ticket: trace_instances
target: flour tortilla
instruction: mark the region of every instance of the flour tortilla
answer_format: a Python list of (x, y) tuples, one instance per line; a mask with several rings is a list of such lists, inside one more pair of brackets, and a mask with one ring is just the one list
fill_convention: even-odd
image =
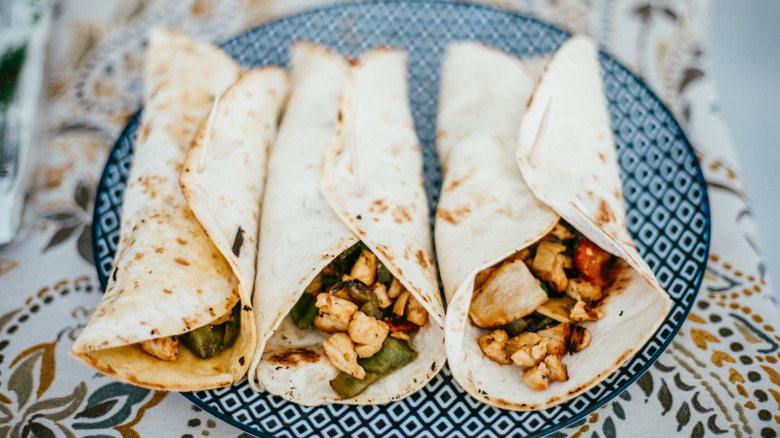
[[(212, 45), (193, 42), (182, 36), (171, 32), (154, 32), (150, 39), (145, 70), (146, 82), (145, 107), (135, 147), (135, 156), (124, 199), (121, 236), (114, 269), (109, 278), (106, 292), (90, 320), (74, 344), (72, 354), (91, 367), (118, 380), (151, 389), (175, 391), (199, 390), (230, 385), (241, 378), (250, 364), (255, 346), (255, 326), (251, 305), (229, 263), (203, 230), (186, 202), (179, 183), (180, 172), (194, 135), (209, 114), (214, 98), (223, 94), (240, 76), (239, 66), (224, 53)], [(180, 347), (178, 361), (162, 361), (143, 352), (138, 343), (153, 338), (178, 335), (207, 324), (230, 311), (236, 303), (241, 303), (241, 330), (234, 346), (206, 360), (199, 359), (185, 347)], [(213, 138), (223, 138), (222, 129), (245, 129), (242, 124), (229, 126), (216, 123)], [(224, 99), (230, 103), (235, 97), (229, 93)], [(257, 147), (262, 151), (263, 140), (259, 137)], [(212, 151), (225, 147), (217, 143)]]
[[(272, 155), (261, 230), (261, 245), (255, 300), (266, 304), (258, 310), (258, 329), (262, 356), (258, 353), (250, 377), (250, 384), (300, 404), (317, 405), (332, 403), (363, 404), (384, 403), (402, 398), (418, 390), (436, 374), (444, 363), (443, 316), (431, 251), (427, 206), (422, 179), (422, 159), (412, 124), (406, 85), (406, 57), (401, 51), (380, 50), (365, 54), (353, 68), (341, 57), (321, 47), (300, 42), (292, 50), (293, 92)], [(425, 307), (431, 317), (410, 344), (420, 354), (414, 362), (381, 379), (353, 399), (341, 400), (328, 384), (339, 372), (324, 355), (321, 343), (330, 336), (317, 330), (297, 330), (288, 314), (312, 279), (332, 260), (361, 239)], [(345, 137), (354, 113), (352, 103), (358, 107), (357, 144), (362, 186), (361, 196), (355, 196)]]
[(208, 236), (231, 266), (239, 281), (239, 290), (243, 301), (250, 304), (255, 281), (259, 227), (270, 145), (275, 139), (279, 117), (288, 92), (289, 80), (286, 72), (279, 67), (271, 66), (245, 72), (233, 86), (225, 92), (199, 129), (186, 158), (180, 178), (181, 187), (190, 208)]
[[(488, 359), (478, 346), (477, 338), (488, 331), (475, 327), (468, 315), (476, 274), (541, 239), (555, 225), (560, 215), (569, 220), (557, 207), (529, 189), (515, 163), (518, 130), (524, 129), (536, 133), (542, 117), (531, 118), (528, 114), (538, 102), (539, 87), (526, 75), (521, 61), (498, 51), (471, 43), (462, 43), (449, 47), (443, 64), (438, 123), (438, 146), (444, 172), (443, 187), (437, 212), (436, 239), (440, 267), (448, 301), (446, 332), (448, 358), (453, 375), (461, 386), (474, 397), (496, 407), (521, 411), (545, 409), (566, 401), (588, 390), (611, 374), (649, 340), (668, 312), (671, 302), (655, 281), (650, 270), (641, 270), (629, 261), (620, 263), (618, 276), (600, 307), (606, 314), (600, 321), (582, 324), (593, 334), (590, 346), (581, 352), (562, 358), (570, 373), (568, 382), (551, 382), (545, 391), (533, 391), (522, 380), (522, 369), (514, 365), (501, 365)], [(594, 222), (571, 222), (583, 234), (598, 244), (602, 231)], [(560, 186), (565, 178), (557, 169), (544, 169), (547, 186)], [(571, 155), (557, 157), (571, 167), (590, 170), (581, 159), (571, 159)], [(579, 108), (567, 117), (575, 118), (586, 112), (606, 112), (606, 106)], [(603, 93), (600, 82), (580, 84), (579, 88), (596, 87), (597, 102), (603, 102)], [(586, 133), (568, 136), (571, 149), (584, 147), (580, 140)], [(615, 160), (599, 173), (617, 174), (617, 164)], [(540, 80), (556, 70), (554, 57)], [(589, 66), (578, 64), (573, 74), (578, 75)], [(624, 219), (614, 229), (626, 228)], [(552, 130), (554, 120), (550, 115), (548, 129)], [(601, 129), (595, 126), (583, 124), (586, 129)]]

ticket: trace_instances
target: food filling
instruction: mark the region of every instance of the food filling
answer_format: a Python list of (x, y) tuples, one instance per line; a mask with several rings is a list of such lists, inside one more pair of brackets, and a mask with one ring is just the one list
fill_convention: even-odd
[(290, 316), (297, 327), (301, 329), (315, 328), (329, 334), (329, 338), (322, 343), (324, 351), (332, 365), (341, 371), (329, 384), (341, 398), (350, 398), (358, 395), (377, 380), (411, 363), (419, 354), (408, 344), (419, 329), (427, 323), (427, 312), (420, 303), (390, 272), (387, 268), (361, 241), (341, 254), (323, 269), (307, 288), (290, 312)]
[(177, 336), (157, 338), (140, 343), (143, 350), (150, 355), (165, 361), (178, 361), (180, 344), (182, 344), (200, 359), (207, 359), (232, 346), (237, 339), (240, 329), (240, 307), (237, 303), (230, 312), (207, 325), (198, 328), (190, 332)]
[(598, 247), (562, 220), (538, 242), (496, 265), (479, 273), (475, 281), (475, 292), (469, 311), (470, 318), (477, 326), (493, 330), (479, 338), (478, 343), (484, 354), (490, 359), (501, 364), (514, 364), (524, 369), (523, 380), (532, 390), (545, 390), (550, 381), (568, 381), (568, 370), (561, 358), (566, 354), (573, 354), (586, 348), (590, 344), (591, 333), (579, 323), (599, 320), (603, 315), (598, 307), (604, 296), (604, 292), (612, 283), (616, 274), (615, 257)]

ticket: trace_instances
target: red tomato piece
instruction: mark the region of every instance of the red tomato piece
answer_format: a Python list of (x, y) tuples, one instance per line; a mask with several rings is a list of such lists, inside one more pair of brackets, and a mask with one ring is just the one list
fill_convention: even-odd
[(589, 282), (602, 287), (608, 286), (610, 276), (607, 268), (611, 255), (583, 236), (575, 253), (574, 261), (576, 267), (583, 279)]

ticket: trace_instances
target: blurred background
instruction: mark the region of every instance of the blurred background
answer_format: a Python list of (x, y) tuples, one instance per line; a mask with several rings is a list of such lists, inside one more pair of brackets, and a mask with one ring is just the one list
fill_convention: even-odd
[(778, 284), (780, 277), (780, 171), (780, 72), (780, 0), (751, 0), (747, 1), (717, 0), (713, 12), (709, 40), (709, 54), (712, 67), (709, 75), (714, 81), (720, 95), (720, 111), (729, 131), (742, 168), (742, 175), (745, 183), (752, 212), (760, 234), (770, 279), (774, 282), (775, 295), (780, 299)]

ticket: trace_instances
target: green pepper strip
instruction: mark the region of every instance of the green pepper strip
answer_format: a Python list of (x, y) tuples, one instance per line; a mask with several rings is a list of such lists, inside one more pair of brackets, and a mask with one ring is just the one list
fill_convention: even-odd
[(514, 337), (520, 334), (526, 330), (528, 326), (528, 322), (522, 318), (516, 320), (501, 326), (499, 328), (505, 331), (509, 337)]
[(240, 329), (240, 306), (236, 305), (232, 310), (230, 319), (225, 323), (218, 325), (208, 325), (200, 327), (192, 331), (179, 336), (179, 338), (186, 347), (194, 354), (202, 359), (207, 359), (219, 353), (225, 349), (231, 347), (236, 340)]
[(386, 266), (378, 259), (377, 268), (377, 281), (384, 283), (388, 283), (392, 281), (392, 276), (390, 272)]
[(355, 397), (377, 380), (407, 365), (416, 359), (418, 355), (406, 341), (389, 336), (385, 340), (380, 351), (368, 358), (357, 360), (364, 369), (367, 376), (363, 379), (358, 379), (346, 373), (342, 372), (330, 381), (330, 385), (339, 396), (345, 399)]
[(300, 329), (308, 329), (312, 327), (314, 320), (318, 313), (318, 309), (316, 306), (316, 299), (312, 293), (303, 293), (291, 310), (290, 315), (296, 326)]

